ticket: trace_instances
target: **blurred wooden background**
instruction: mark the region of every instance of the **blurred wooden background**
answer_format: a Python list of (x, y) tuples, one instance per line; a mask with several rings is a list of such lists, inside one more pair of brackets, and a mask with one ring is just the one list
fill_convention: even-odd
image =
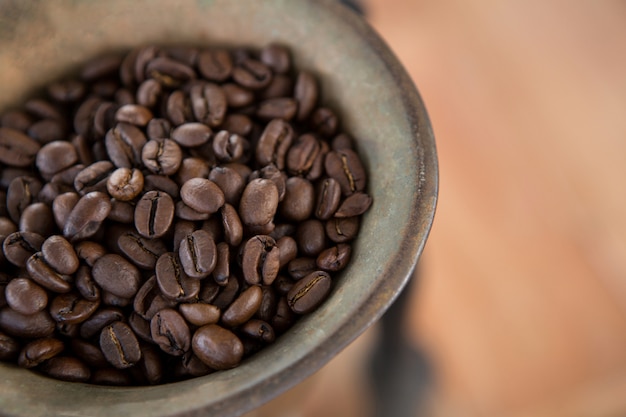
[[(422, 277), (412, 296), (412, 308), (406, 328), (415, 345), (422, 347), (432, 364), (435, 376), (426, 400), (414, 416), (515, 417), (626, 416), (626, 186), (626, 2), (614, 0), (525, 0), (366, 0), (369, 20), (400, 58), (415, 81), (429, 110), (437, 141), (440, 165), (440, 198), (436, 219), (422, 262)], [(364, 362), (375, 337), (375, 328), (299, 389), (305, 400), (299, 408), (299, 416), (367, 416), (370, 396), (363, 382)]]

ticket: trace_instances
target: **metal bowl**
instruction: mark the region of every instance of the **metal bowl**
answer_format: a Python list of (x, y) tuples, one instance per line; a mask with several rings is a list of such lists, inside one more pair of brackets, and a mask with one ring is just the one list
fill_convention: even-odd
[(0, 414), (16, 416), (189, 416), (194, 415), (233, 416), (257, 407), (314, 373), (383, 314), (410, 278), (429, 233), (435, 211), (438, 177), (435, 143), (426, 111), (417, 91), (404, 69), (377, 34), (360, 18), (333, 0), (178, 0), (110, 0), (105, 2), (61, 0), (46, 1), (0, 0), (0, 112), (17, 105), (48, 82), (74, 69), (90, 57), (147, 43), (178, 43), (262, 46), (272, 41), (292, 46), (296, 67), (316, 72), (323, 88), (323, 102), (340, 112), (343, 129), (358, 139), (358, 149), (369, 172), (368, 190), (375, 202), (364, 218), (349, 267), (336, 279), (331, 296), (317, 311), (305, 317), (275, 343), (242, 363), (238, 368), (182, 382), (151, 387), (106, 387), (56, 381), (7, 364), (0, 364)]

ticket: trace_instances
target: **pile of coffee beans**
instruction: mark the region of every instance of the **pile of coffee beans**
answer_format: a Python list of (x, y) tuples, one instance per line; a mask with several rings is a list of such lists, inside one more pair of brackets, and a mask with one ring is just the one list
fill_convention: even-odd
[(112, 385), (139, 385), (167, 383), (235, 367), (245, 358), (272, 342), (301, 316), (315, 310), (330, 293), (335, 273), (345, 268), (351, 257), (351, 241), (356, 237), (361, 216), (370, 206), (365, 171), (350, 136), (340, 132), (338, 114), (320, 104), (319, 83), (311, 72), (294, 69), (288, 48), (272, 43), (262, 49), (240, 48), (235, 49), (143, 46), (124, 54), (100, 56), (84, 65), (76, 75), (50, 84), (41, 96), (26, 101), (23, 106), (0, 116), (0, 358), (63, 380)]

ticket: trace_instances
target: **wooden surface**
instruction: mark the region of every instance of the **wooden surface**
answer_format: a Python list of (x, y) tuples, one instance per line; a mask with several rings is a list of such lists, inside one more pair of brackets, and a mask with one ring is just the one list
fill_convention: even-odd
[[(430, 359), (436, 376), (428, 400), (415, 416), (501, 416), (626, 416), (626, 260), (626, 146), (626, 4), (620, 1), (564, 0), (495, 1), (479, 0), (368, 0), (369, 19), (399, 57), (415, 81), (429, 110), (437, 141), (440, 164), (440, 198), (436, 219), (422, 262), (422, 278), (414, 293), (407, 331)], [(362, 417), (371, 397), (360, 382), (372, 336), (367, 336), (315, 376), (317, 380), (304, 397), (310, 398), (292, 415)]]

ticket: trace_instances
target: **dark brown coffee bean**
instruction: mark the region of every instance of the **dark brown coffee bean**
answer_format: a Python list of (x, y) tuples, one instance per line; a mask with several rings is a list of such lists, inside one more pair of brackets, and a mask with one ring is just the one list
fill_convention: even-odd
[(149, 239), (144, 237), (133, 231), (128, 231), (118, 237), (117, 244), (121, 252), (133, 263), (140, 268), (149, 270), (154, 268), (158, 259), (162, 254), (167, 252), (167, 248), (164, 242), (159, 239)]
[(165, 308), (171, 308), (175, 306), (176, 303), (164, 297), (161, 293), (156, 281), (156, 277), (154, 275), (143, 284), (137, 293), (133, 301), (133, 305), (134, 311), (148, 321), (159, 311)]
[[(271, 83), (265, 88), (261, 91), (258, 97), (262, 100), (265, 100), (277, 98), (285, 98), (291, 96), (294, 89), (294, 80), (290, 77), (286, 75), (282, 74), (275, 74), (272, 79)], [(297, 109), (297, 102), (295, 102), (296, 107)]]
[(332, 217), (337, 210), (341, 201), (341, 188), (338, 181), (332, 178), (327, 178), (320, 183), (318, 187), (316, 202), (315, 215), (318, 218), (322, 220), (327, 220)]
[(314, 188), (310, 181), (300, 177), (289, 177), (286, 182), (286, 190), (285, 195), (279, 206), (279, 210), (282, 216), (291, 221), (300, 222), (305, 220), (310, 217), (313, 211), (315, 202), (315, 193)]
[(197, 121), (214, 128), (222, 124), (228, 108), (226, 95), (219, 85), (211, 83), (194, 85), (190, 90), (189, 99), (193, 113)]
[(83, 298), (77, 293), (72, 292), (63, 294), (57, 296), (51, 301), (49, 309), (52, 318), (58, 323), (77, 324), (81, 323), (88, 319), (96, 310), (99, 306), (99, 301), (90, 301)]
[(305, 256), (317, 256), (320, 252), (326, 248), (325, 236), (325, 232), (323, 223), (316, 219), (309, 219), (299, 224), (297, 228), (296, 237), (295, 237), (298, 244), (299, 252)]
[(21, 132), (17, 130), (6, 127), (0, 127), (0, 162), (9, 166), (20, 167), (26, 167), (32, 165), (41, 146), (38, 142)]
[(102, 307), (95, 312), (86, 320), (80, 325), (80, 335), (85, 339), (90, 339), (94, 336), (99, 334), (103, 328), (114, 322), (125, 320), (124, 314), (121, 309), (113, 307)]
[(251, 319), (260, 307), (262, 299), (262, 291), (259, 285), (252, 285), (241, 293), (224, 312), (221, 319), (224, 324), (231, 327), (236, 327), (246, 322)]
[(55, 198), (64, 193), (69, 192), (73, 192), (74, 188), (65, 184), (48, 182), (42, 188), (37, 197), (39, 201), (49, 206), (53, 204)]
[(230, 276), (225, 286), (221, 287), (219, 294), (210, 302), (221, 310), (225, 310), (232, 302), (236, 297), (239, 292), (240, 287), (239, 280), (234, 276)]
[(76, 277), (75, 284), (76, 288), (82, 297), (89, 301), (95, 302), (100, 300), (101, 294), (100, 289), (94, 280), (91, 272), (91, 268), (86, 265), (81, 265), (76, 273)]
[(130, 375), (123, 370), (118, 369), (114, 368), (104, 368), (100, 369), (96, 369), (92, 372), (91, 377), (89, 382), (96, 385), (111, 386), (127, 386), (132, 384), (132, 380)]
[(289, 274), (293, 279), (298, 280), (302, 279), (309, 274), (319, 269), (317, 266), (316, 258), (308, 257), (298, 257), (288, 262), (287, 266), (287, 270)]
[(277, 301), (277, 296), (276, 292), (272, 286), (261, 286), (262, 294), (261, 304), (255, 315), (258, 318), (267, 322), (269, 322), (276, 313)]
[(106, 249), (98, 243), (90, 241), (82, 241), (75, 244), (74, 247), (78, 257), (91, 267), (92, 267), (99, 258), (103, 256), (107, 253)]
[(37, 366), (43, 362), (61, 353), (65, 349), (63, 342), (58, 339), (52, 338), (45, 338), (41, 339), (38, 339), (31, 342), (24, 346), (19, 355), (18, 362), (19, 367), (32, 368)]
[(163, 351), (173, 356), (181, 356), (190, 349), (191, 336), (187, 325), (183, 317), (176, 311), (172, 309), (163, 309), (153, 316), (150, 326), (153, 339)]
[(249, 239), (244, 245), (242, 259), (242, 268), (245, 280), (251, 285), (262, 283), (269, 286), (277, 276), (279, 268), (279, 260), (280, 252), (275, 241), (270, 236), (258, 235)]
[[(7, 236), (18, 231), (18, 229), (16, 225), (9, 218), (5, 217), (0, 217), (0, 241), (4, 241), (5, 237)], [(0, 197), (1, 199), (1, 194)]]
[[(193, 232), (198, 229), (195, 222), (186, 220), (178, 220), (175, 224), (174, 229), (173, 246), (174, 252), (178, 252), (180, 247), (180, 243), (185, 237)], [(214, 241), (218, 240), (220, 239), (216, 239), (217, 235), (209, 233)]]
[(72, 357), (57, 356), (48, 360), (41, 368), (42, 372), (53, 378), (70, 382), (85, 382), (89, 380), (91, 376), (91, 371), (83, 362), (76, 358)]
[(18, 355), (20, 351), (20, 344), (13, 338), (1, 332), (0, 333), (0, 360), (9, 361), (15, 360)]
[(150, 327), (150, 321), (143, 319), (140, 315), (133, 311), (128, 318), (129, 325), (138, 338), (146, 342), (151, 343), (155, 343), (152, 339)]
[(103, 222), (107, 217), (111, 209), (111, 204), (107, 195), (100, 192), (90, 192), (82, 197), (76, 204), (68, 216), (63, 232), (64, 236), (73, 242), (91, 237), (97, 232)]
[(348, 244), (342, 243), (321, 252), (317, 259), (317, 265), (321, 270), (336, 272), (345, 268), (350, 260), (352, 247)]
[(189, 301), (198, 295), (200, 288), (200, 280), (189, 278), (185, 273), (176, 254), (170, 252), (164, 254), (158, 259), (155, 270), (157, 282), (160, 289), (164, 296), (172, 300), (179, 301)]
[(274, 73), (283, 74), (287, 73), (291, 68), (291, 57), (288, 48), (278, 44), (272, 43), (261, 49), (260, 56), (261, 61), (273, 70)]
[(242, 358), (244, 351), (242, 342), (234, 333), (215, 324), (210, 324), (201, 327), (194, 333), (192, 341), (192, 348), (194, 353), (200, 360), (211, 368), (218, 370), (230, 369), (238, 365)]
[(205, 278), (213, 272), (217, 261), (217, 252), (215, 243), (209, 233), (203, 230), (197, 230), (183, 238), (180, 244), (179, 254), (180, 262), (185, 272), (189, 277), (199, 279)]
[(298, 101), (298, 105), (297, 120), (302, 122), (307, 119), (316, 106), (318, 97), (318, 87), (317, 82), (314, 76), (308, 72), (302, 70), (298, 75), (294, 90), (294, 96)]
[(135, 227), (141, 236), (152, 239), (161, 237), (169, 230), (173, 220), (175, 207), (172, 199), (168, 194), (158, 191), (149, 191), (143, 195), (137, 203), (135, 210)]
[(207, 375), (215, 371), (201, 361), (197, 356), (190, 351), (181, 357), (181, 361), (177, 363), (172, 371), (174, 378), (190, 378), (202, 376)]
[(106, 191), (106, 186), (108, 178), (115, 168), (115, 166), (109, 161), (98, 161), (86, 167), (76, 175), (74, 182), (74, 187), (76, 191), (82, 195), (95, 191), (104, 192)]
[(130, 201), (137, 197), (143, 189), (144, 183), (144, 178), (142, 173), (137, 169), (123, 168), (119, 168), (112, 172), (107, 181), (107, 190), (110, 196), (121, 201)]
[(260, 138), (256, 150), (256, 159), (259, 164), (263, 165), (274, 164), (280, 170), (284, 169), (285, 163), (285, 157), (293, 141), (293, 129), (290, 124), (280, 119), (275, 119), (268, 124)]
[(276, 244), (279, 249), (280, 256), (279, 257), (279, 263), (281, 269), (291, 261), (296, 258), (297, 254), (297, 244), (295, 240), (290, 236), (284, 236), (276, 241)]
[(183, 201), (178, 201), (176, 204), (176, 208), (175, 212), (176, 218), (189, 221), (199, 221), (206, 220), (210, 217), (210, 213), (205, 213), (199, 212), (186, 205)]
[(78, 337), (79, 331), (79, 326), (81, 325), (76, 324), (60, 323), (56, 323), (56, 333), (58, 336), (62, 336), (68, 339), (73, 339)]
[(337, 210), (334, 215), (335, 217), (342, 218), (358, 216), (366, 212), (370, 207), (372, 203), (372, 198), (367, 194), (363, 192), (356, 192), (350, 195), (342, 202)]
[(299, 137), (290, 148), (287, 154), (286, 163), (288, 171), (293, 175), (300, 175), (307, 174), (311, 169), (321, 149), (321, 146), (318, 140), (311, 134), (304, 134)]
[(92, 275), (94, 279), (102, 289), (123, 298), (130, 298), (134, 296), (139, 288), (141, 280), (141, 276), (139, 270), (131, 263), (119, 255), (115, 254), (107, 254), (96, 261), (92, 270)]
[(81, 79), (85, 81), (92, 81), (101, 78), (106, 78), (116, 74), (122, 61), (123, 57), (116, 54), (106, 55), (97, 57), (91, 60), (84, 65), (80, 74)]
[(274, 342), (275, 338), (275, 333), (271, 325), (265, 321), (257, 319), (251, 319), (242, 326), (241, 329), (242, 333), (252, 338), (261, 340), (266, 343), (270, 343)]
[(190, 323), (197, 326), (202, 326), (208, 324), (213, 324), (219, 321), (221, 313), (219, 309), (214, 305), (197, 302), (199, 303), (180, 304), (178, 308), (183, 317)]
[(139, 126), (146, 126), (153, 117), (152, 112), (148, 108), (141, 105), (133, 104), (127, 104), (122, 106), (115, 112), (115, 121), (119, 123), (128, 123), (132, 125)]
[(32, 177), (32, 171), (28, 169), (24, 168), (20, 168), (5, 166), (0, 172), (0, 188), (5, 191), (7, 190), (10, 185), (12, 181), (19, 177)]
[(207, 143), (212, 136), (212, 131), (210, 127), (202, 123), (197, 123), (185, 123), (175, 128), (171, 134), (171, 138), (183, 146), (190, 147), (195, 147)]
[(20, 110), (10, 110), (0, 115), (0, 126), (20, 131), (21, 132), (26, 132), (30, 126), (34, 121), (34, 117), (24, 111)]
[(121, 106), (132, 105), (136, 105), (135, 97), (134, 93), (128, 89), (122, 88), (117, 90), (114, 96), (114, 100), (117, 105)]
[(261, 179), (256, 179), (249, 182), (243, 192), (240, 203), (239, 212), (242, 222), (247, 226), (262, 226), (271, 223), (277, 210), (279, 199), (279, 195), (277, 187), (271, 180)]
[(42, 244), (41, 251), (46, 262), (60, 274), (70, 275), (76, 272), (79, 266), (79, 259), (72, 245), (64, 238), (58, 235), (54, 235), (47, 238)]
[(272, 76), (272, 72), (270, 68), (261, 62), (253, 59), (248, 58), (239, 63), (233, 70), (232, 76), (235, 81), (242, 86), (254, 90), (262, 89), (271, 83)]
[(157, 81), (153, 79), (149, 79), (140, 84), (138, 88), (136, 94), (136, 100), (139, 105), (149, 108), (155, 107), (159, 101), (160, 97), (162, 93), (162, 88), (161, 84)]
[(117, 321), (105, 327), (100, 334), (100, 346), (104, 355), (108, 362), (116, 368), (121, 369), (129, 368), (138, 362), (141, 357), (141, 351), (136, 336), (128, 325), (120, 321)]
[(102, 99), (97, 97), (91, 97), (81, 103), (74, 115), (73, 126), (77, 134), (85, 137), (92, 138), (94, 134), (94, 120), (96, 112), (102, 103)]
[(47, 311), (43, 310), (33, 314), (26, 315), (19, 313), (7, 306), (0, 309), (0, 330), (11, 336), (23, 338), (39, 338), (48, 337), (52, 335), (55, 329), (55, 323), (52, 319)]
[(213, 302), (217, 296), (220, 291), (220, 286), (214, 282), (210, 280), (204, 280), (202, 282), (200, 291), (198, 295), (198, 302), (206, 303), (208, 304)]
[(254, 93), (251, 91), (245, 88), (233, 83), (228, 83), (221, 86), (226, 96), (228, 107), (237, 108), (245, 107), (251, 105), (254, 101)]
[(170, 88), (175, 88), (188, 81), (196, 78), (195, 71), (189, 66), (181, 62), (165, 57), (156, 57), (147, 64), (145, 71), (146, 76), (157, 80), (164, 86)]
[(102, 139), (110, 129), (114, 128), (117, 123), (115, 119), (115, 114), (119, 106), (116, 103), (105, 101), (99, 104), (93, 116), (93, 120), (91, 128), (91, 136), (95, 139)]
[(215, 213), (224, 205), (225, 201), (224, 193), (222, 191), (216, 184), (209, 180), (204, 178), (193, 178), (184, 183), (181, 188), (180, 194), (183, 201), (192, 208), (202, 213)]
[(206, 178), (210, 171), (210, 167), (208, 162), (206, 159), (199, 157), (188, 157), (183, 160), (179, 169), (175, 177), (176, 182), (181, 185), (187, 181), (194, 178)]
[(327, 154), (325, 161), (325, 170), (328, 175), (338, 181), (341, 187), (343, 195), (350, 195), (358, 191), (362, 191), (365, 189), (366, 181), (365, 171), (360, 159), (356, 153), (350, 149), (342, 149), (344, 150), (332, 151)]
[(215, 49), (208, 49), (200, 52), (197, 58), (197, 66), (199, 71), (203, 77), (209, 80), (220, 82), (222, 82), (229, 78), (233, 69), (233, 63), (230, 54), (227, 50)]
[(3, 252), (6, 259), (15, 266), (22, 267), (26, 266), (28, 260), (34, 253), (39, 252), (44, 241), (44, 238), (39, 234), (32, 232), (14, 232), (6, 237), (3, 242)]
[(174, 175), (180, 166), (182, 161), (182, 152), (178, 144), (174, 141), (170, 139), (150, 139), (143, 148), (141, 155), (141, 159), (145, 167), (153, 173), (160, 175)]
[(162, 363), (161, 356), (157, 350), (153, 346), (147, 345), (141, 345), (142, 357), (137, 366), (141, 372), (143, 377), (147, 383), (152, 385), (160, 383), (164, 376), (163, 364)]
[(133, 69), (135, 82), (139, 84), (149, 77), (146, 70), (147, 64), (160, 54), (160, 48), (153, 45), (142, 47), (136, 52), (134, 59)]
[(54, 82), (47, 87), (48, 95), (54, 100), (61, 103), (72, 103), (82, 99), (86, 91), (85, 84), (79, 80), (73, 79), (63, 80)]
[(237, 205), (243, 192), (245, 185), (246, 185), (244, 180), (238, 172), (231, 168), (221, 166), (217, 166), (211, 170), (208, 176), (208, 179), (215, 183), (223, 191), (226, 203), (233, 205)]
[(212, 146), (215, 155), (220, 162), (230, 162), (238, 160), (242, 157), (246, 148), (248, 147), (246, 139), (237, 134), (231, 133), (225, 130), (222, 130), (217, 133), (213, 139)]
[(121, 122), (116, 124), (114, 128), (110, 129), (106, 134), (105, 143), (108, 156), (112, 163), (119, 168), (123, 167), (127, 168), (131, 168), (135, 166), (139, 166), (143, 160), (143, 149), (147, 142), (145, 135), (139, 128), (129, 123)]
[(317, 308), (328, 295), (331, 287), (331, 279), (328, 273), (322, 271), (318, 271), (310, 274), (297, 282), (292, 288), (287, 295), (287, 302), (292, 311), (297, 314), (305, 314), (310, 312)]
[(47, 306), (48, 300), (48, 295), (44, 289), (28, 278), (14, 278), (6, 286), (4, 292), (6, 301), (11, 308), (19, 313), (26, 315), (33, 314), (43, 310)]
[(169, 138), (172, 127), (170, 122), (166, 119), (160, 118), (154, 118), (147, 124), (146, 131), (149, 140)]
[(72, 277), (68, 275), (59, 274), (45, 261), (41, 252), (37, 252), (28, 258), (26, 262), (26, 268), (30, 277), (37, 283), (50, 291), (58, 293), (66, 293), (70, 291), (72, 287)]
[(27, 134), (41, 144), (47, 144), (56, 141), (64, 140), (67, 134), (67, 130), (65, 125), (61, 120), (53, 119), (42, 119), (32, 124), (28, 129)]
[(38, 151), (36, 158), (36, 165), (42, 175), (50, 177), (58, 172), (63, 170), (77, 163), (78, 161), (78, 156), (75, 147), (69, 142), (62, 140), (57, 140), (46, 144)]
[(240, 218), (235, 208), (229, 204), (225, 204), (220, 210), (221, 212), (222, 222), (224, 230), (224, 238), (227, 244), (233, 247), (238, 246), (241, 242), (243, 238), (243, 226)]
[(278, 191), (279, 197), (279, 201), (282, 201), (284, 199), (286, 190), (287, 175), (285, 172), (281, 171), (273, 164), (270, 164), (265, 166), (259, 170), (252, 172), (249, 177), (249, 181), (259, 178), (267, 179), (272, 181), (276, 186)]
[(11, 219), (15, 223), (19, 224), (20, 218), (25, 208), (34, 202), (42, 188), (42, 183), (36, 178), (28, 176), (18, 176), (11, 181), (7, 191), (7, 210)]
[(193, 113), (191, 103), (189, 98), (182, 90), (176, 90), (170, 94), (167, 98), (165, 106), (165, 115), (175, 127), (184, 123), (194, 121)]
[(270, 98), (263, 101), (258, 105), (256, 112), (257, 117), (263, 120), (270, 120), (278, 118), (288, 121), (294, 118), (297, 112), (298, 107), (298, 103), (295, 99), (288, 97), (279, 97), (275, 98)]
[(107, 218), (113, 222), (117, 222), (123, 224), (132, 224), (134, 221), (134, 214), (135, 206), (131, 203), (118, 200), (114, 199), (111, 199), (111, 210)]
[(222, 124), (220, 127), (222, 129), (241, 136), (245, 137), (249, 136), (251, 132), (253, 127), (253, 123), (249, 116), (242, 114), (231, 113), (226, 115)]
[(144, 192), (153, 191), (162, 191), (170, 195), (173, 199), (177, 199), (179, 196), (179, 188), (177, 184), (170, 178), (166, 176), (160, 175), (148, 175), (144, 177)]
[(326, 138), (332, 137), (336, 133), (338, 126), (338, 119), (336, 115), (333, 111), (329, 109), (324, 107), (320, 107), (315, 110), (311, 116), (311, 125), (314, 131)]
[[(94, 368), (102, 368), (109, 367), (110, 365), (104, 356), (102, 351), (98, 345), (76, 337), (69, 341), (70, 348), (73, 354), (87, 365)], [(100, 328), (95, 334), (97, 340), (100, 334), (101, 330)]]
[(25, 232), (34, 232), (43, 235), (49, 235), (54, 232), (54, 219), (52, 211), (49, 205), (39, 202), (41, 203), (35, 203), (30, 205), (25, 208), (20, 219), (19, 226), (19, 230)]
[(230, 274), (230, 248), (228, 242), (220, 242), (216, 245), (217, 259), (215, 268), (213, 271), (213, 278), (216, 283), (223, 286), (227, 284)]

